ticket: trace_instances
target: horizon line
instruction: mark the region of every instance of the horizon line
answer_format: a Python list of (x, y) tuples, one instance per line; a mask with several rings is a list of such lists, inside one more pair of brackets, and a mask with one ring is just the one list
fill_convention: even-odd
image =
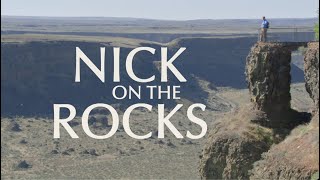
[[(3, 16), (10, 17), (19, 17), (28, 18), (26, 17), (33, 18), (101, 18), (128, 19), (148, 20), (163, 21), (191, 21), (210, 20), (258, 20), (261, 18), (219, 18), (215, 19), (211, 18), (207, 18), (189, 19), (180, 19), (182, 20), (176, 19), (167, 19), (149, 18), (137, 17), (133, 17), (107, 16), (50, 16), (32, 15), (11, 15), (1, 14), (1, 19)], [(318, 17), (275, 17), (269, 17), (271, 18), (266, 17), (269, 19), (301, 19), (299, 20), (308, 19), (317, 19)]]

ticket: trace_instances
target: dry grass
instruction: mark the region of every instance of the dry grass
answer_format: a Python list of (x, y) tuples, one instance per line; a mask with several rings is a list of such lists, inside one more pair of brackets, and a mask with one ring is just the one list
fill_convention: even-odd
[[(310, 169), (311, 170), (319, 170), (319, 126), (315, 126), (313, 123), (306, 125), (302, 125), (293, 130), (290, 136), (287, 137), (286, 140), (274, 148), (273, 152), (282, 152), (285, 154), (283, 158), (288, 162), (292, 163), (293, 166)], [(316, 115), (312, 121), (319, 121), (319, 115)]]

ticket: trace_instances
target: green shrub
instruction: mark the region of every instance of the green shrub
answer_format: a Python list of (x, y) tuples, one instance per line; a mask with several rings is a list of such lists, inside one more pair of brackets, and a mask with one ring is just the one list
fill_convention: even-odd
[(314, 174), (313, 175), (311, 178), (311, 180), (318, 180), (319, 178), (319, 171)]

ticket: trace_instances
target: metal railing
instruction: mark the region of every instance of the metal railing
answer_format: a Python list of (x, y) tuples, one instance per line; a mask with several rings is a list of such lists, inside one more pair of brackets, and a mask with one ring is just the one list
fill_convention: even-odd
[[(267, 42), (308, 42), (315, 41), (315, 33), (313, 27), (277, 27), (273, 28), (269, 28), (267, 32)], [(258, 41), (262, 40), (261, 39), (261, 33), (262, 33), (261, 29), (258, 29)]]

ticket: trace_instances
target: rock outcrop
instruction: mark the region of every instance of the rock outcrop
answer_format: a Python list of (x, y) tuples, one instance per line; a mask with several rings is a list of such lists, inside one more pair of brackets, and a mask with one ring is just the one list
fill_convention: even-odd
[(252, 171), (251, 179), (303, 179), (307, 180), (311, 179), (318, 174), (317, 180), (319, 177), (319, 43), (309, 43), (307, 52), (306, 52), (304, 61), (305, 63), (305, 70), (306, 88), (315, 103), (314, 117), (309, 124), (302, 125), (294, 129), (288, 137), (281, 143), (272, 147), (267, 153), (263, 154), (263, 158), (255, 164), (254, 168)]
[(304, 62), (305, 76), (306, 84), (306, 88), (308, 92), (313, 100), (315, 104), (315, 108), (318, 109), (319, 109), (319, 43), (309, 43), (307, 53), (306, 51)]
[(273, 130), (251, 122), (258, 120), (267, 119), (266, 113), (255, 109), (251, 106), (248, 106), (241, 109), (234, 114), (227, 115), (222, 119), (214, 123), (213, 128), (209, 135), (207, 143), (203, 151), (203, 155), (200, 161), (200, 174), (203, 179), (248, 179), (249, 175), (248, 173), (253, 167), (254, 162), (261, 159), (261, 154), (269, 149), (273, 143), (278, 142), (283, 139), (284, 134), (289, 131), (285, 129), (274, 131)]
[[(225, 118), (216, 122), (205, 146), (202, 157), (200, 161), (200, 174), (202, 179), (263, 179), (296, 178), (310, 177), (317, 167), (313, 165), (313, 169), (299, 169), (293, 162), (291, 166), (286, 166), (287, 161), (278, 158), (283, 156), (280, 152), (288, 153), (288, 158), (294, 159), (295, 151), (289, 151), (300, 143), (300, 140), (310, 143), (301, 149), (306, 147), (310, 149), (304, 152), (314, 154), (318, 149), (310, 148), (320, 143), (313, 138), (319, 137), (319, 133), (315, 131), (319, 126), (313, 124), (318, 124), (319, 120), (315, 117), (312, 124), (305, 128), (311, 134), (303, 135), (299, 134), (299, 129), (293, 132), (294, 136), (292, 139), (286, 139), (292, 129), (301, 124), (308, 122), (311, 118), (305, 113), (300, 113), (291, 109), (291, 97), (290, 93), (291, 77), (290, 72), (291, 54), (301, 46), (306, 46), (306, 43), (258, 43), (252, 49), (247, 59), (246, 72), (247, 79), (251, 100), (251, 104), (247, 106), (241, 107), (239, 111), (226, 116)], [(307, 84), (307, 88), (315, 102), (317, 101), (317, 82), (315, 82), (318, 76), (314, 73), (318, 67), (315, 65), (319, 56), (316, 51), (310, 48), (316, 45), (309, 44), (309, 49), (306, 55), (306, 61), (310, 62), (310, 65), (306, 64), (308, 71), (306, 74)], [(308, 162), (311, 158), (306, 156), (305, 162)], [(299, 157), (304, 155), (304, 153), (297, 153)], [(299, 140), (295, 137), (304, 137)], [(264, 159), (257, 163), (260, 159)], [(269, 153), (269, 150), (274, 152)]]
[(252, 48), (250, 53), (247, 59), (246, 70), (246, 74), (247, 80), (252, 102), (257, 109), (268, 112), (275, 112), (273, 111), (281, 112), (285, 111), (290, 110), (291, 106), (290, 105), (291, 97), (290, 93), (291, 77), (290, 70), (291, 72), (291, 65), (292, 51), (296, 50), (300, 46), (305, 46), (305, 44), (295, 43), (258, 43)]
[(256, 108), (259, 110), (270, 111), (275, 110), (279, 111), (284, 110), (288, 110), (290, 107), (291, 96), (290, 95), (290, 87), (291, 79), (290, 72), (291, 54), (291, 50), (287, 48), (284, 48), (282, 44), (256, 44), (252, 49), (247, 59), (247, 63), (246, 70), (247, 80), (251, 97), (251, 100)]

